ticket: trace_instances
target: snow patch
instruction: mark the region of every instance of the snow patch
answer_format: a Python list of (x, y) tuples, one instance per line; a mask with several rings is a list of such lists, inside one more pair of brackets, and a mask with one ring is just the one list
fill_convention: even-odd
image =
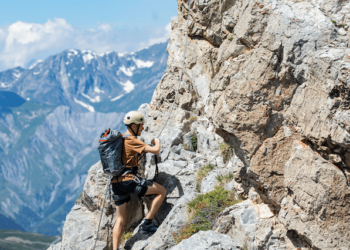
[(15, 214), (18, 214), (19, 210), (19, 208), (13, 204), (11, 204), (11, 202), (9, 198), (6, 199), (6, 200), (1, 203), (2, 210), (6, 213), (5, 214), (15, 219)]
[(129, 93), (134, 90), (135, 85), (129, 80), (128, 81), (124, 83), (120, 83), (125, 87), (123, 89), (127, 92), (125, 93)]
[(99, 93), (106, 93), (102, 90), (100, 90), (96, 85), (94, 88), (94, 92)]
[(133, 60), (139, 69), (140, 68), (149, 68), (153, 66), (154, 62), (150, 61), (145, 61), (147, 62), (137, 59), (133, 58)]
[(112, 101), (112, 102), (117, 100), (123, 97), (125, 95), (123, 94), (121, 95), (120, 95), (110, 100)]
[(118, 72), (117, 73), (118, 76), (119, 72), (120, 71), (121, 71), (126, 75), (130, 77), (133, 75), (132, 71), (135, 70), (135, 67), (125, 68), (125, 66), (121, 66), (123, 67), (120, 67)]
[(90, 63), (92, 59), (96, 58), (95, 57), (94, 54), (90, 53), (92, 52), (88, 52), (84, 54), (83, 57), (84, 63)]
[(30, 100), (29, 96), (28, 98), (26, 98), (27, 101), (31, 101)]
[(5, 83), (1, 82), (0, 85), (1, 88), (6, 88), (10, 86), (11, 85), (6, 85)]
[(81, 70), (85, 70), (85, 67), (82, 67)]
[(83, 55), (85, 53), (89, 53), (95, 55), (96, 55), (96, 53), (90, 50), (82, 50)]
[(73, 60), (69, 58), (77, 55), (78, 55), (78, 51), (71, 49), (69, 50), (68, 51), (67, 58), (71, 60)]
[(40, 71), (38, 72), (33, 72), (33, 75), (37, 75), (41, 73)]
[(17, 78), (19, 78), (21, 75), (21, 73), (13, 73), (13, 76)]
[(95, 96), (97, 97), (92, 98), (87, 95), (86, 96), (83, 92), (82, 95), (86, 98), (90, 100), (90, 102), (97, 103), (101, 101), (100, 96)]
[(94, 107), (92, 107), (92, 106), (85, 103), (81, 101), (77, 100), (74, 98), (73, 98), (76, 103), (84, 107), (85, 108), (86, 108), (91, 112), (95, 112)]
[(118, 53), (119, 58), (120, 57), (123, 57), (129, 53), (125, 52), (123, 53)]
[(37, 66), (39, 64), (43, 62), (43, 60), (38, 60), (32, 64), (28, 69), (30, 70)]
[(69, 65), (69, 62), (66, 62), (66, 65)]
[(72, 54), (77, 55), (78, 55), (78, 51), (74, 50), (75, 49), (71, 49), (67, 51), (74, 53)]

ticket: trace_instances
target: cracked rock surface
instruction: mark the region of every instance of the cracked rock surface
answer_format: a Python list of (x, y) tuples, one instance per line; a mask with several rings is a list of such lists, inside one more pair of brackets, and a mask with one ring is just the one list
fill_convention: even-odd
[[(172, 30), (168, 47), (168, 67), (154, 93), (151, 103), (140, 106), (140, 110), (146, 117), (146, 128), (142, 136), (146, 143), (158, 134), (167, 119), (171, 106), (175, 103), (175, 108), (161, 137), (162, 146), (159, 183), (167, 188), (168, 196), (157, 216), (161, 224), (159, 229), (153, 236), (141, 237), (136, 227), (133, 238), (125, 243), (125, 249), (190, 249), (200, 245), (207, 249), (350, 249), (350, 85), (350, 50), (349, 45), (350, 5), (349, 1), (327, 0), (254, 0), (196, 0), (189, 6), (188, 1), (178, 0), (179, 17), (172, 22)], [(215, 165), (214, 169), (201, 182), (200, 193), (209, 192), (217, 185), (216, 176), (222, 173), (232, 173), (233, 179), (226, 187), (248, 199), (223, 211), (211, 231), (201, 232), (176, 245), (172, 234), (178, 231), (188, 218), (186, 203), (197, 195), (196, 173), (200, 167), (209, 164)], [(189, 8), (191, 9), (188, 34), (188, 43), (183, 79), (177, 101), (175, 97), (185, 45), (185, 25)], [(90, 218), (96, 218), (83, 202), (75, 206), (67, 219), (63, 235), (78, 222), (76, 214), (88, 211)], [(224, 159), (219, 149), (223, 142), (234, 148), (235, 154), (229, 159)], [(153, 177), (154, 166), (152, 158), (147, 155), (145, 176)], [(106, 231), (104, 239), (101, 235), (101, 249), (105, 249), (110, 232)], [(224, 243), (219, 247), (215, 242), (215, 237), (222, 237)], [(72, 242), (67, 235), (61, 244)], [(192, 145), (192, 139), (196, 135), (198, 145)], [(77, 238), (75, 245), (82, 244), (83, 239)], [(90, 205), (97, 206), (94, 200)], [(76, 206), (83, 206), (78, 211)]]

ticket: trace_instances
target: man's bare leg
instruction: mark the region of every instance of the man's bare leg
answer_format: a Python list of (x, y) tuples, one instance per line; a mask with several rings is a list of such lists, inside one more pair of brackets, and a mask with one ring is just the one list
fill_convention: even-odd
[(127, 203), (125, 203), (117, 207), (117, 217), (113, 230), (113, 250), (117, 250), (119, 247), (121, 240), (122, 235), (123, 233), (123, 229), (125, 221), (127, 214)]
[(166, 189), (162, 186), (159, 184), (154, 182), (152, 186), (148, 187), (148, 191), (147, 189), (146, 195), (151, 195), (155, 194), (156, 195), (151, 204), (151, 207), (148, 213), (145, 218), (149, 220), (153, 219), (156, 213), (159, 209), (162, 204), (163, 201), (166, 196)]

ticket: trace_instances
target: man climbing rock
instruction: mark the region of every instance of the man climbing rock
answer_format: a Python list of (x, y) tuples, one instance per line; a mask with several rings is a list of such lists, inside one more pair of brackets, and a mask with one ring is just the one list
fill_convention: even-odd
[(127, 202), (130, 201), (130, 194), (135, 194), (139, 197), (142, 197), (146, 195), (155, 195), (148, 213), (145, 218), (144, 223), (140, 226), (142, 233), (154, 233), (158, 228), (152, 224), (152, 220), (160, 207), (166, 195), (166, 189), (157, 183), (147, 180), (142, 181), (142, 179), (136, 175), (137, 171), (138, 156), (145, 153), (151, 153), (157, 155), (160, 151), (161, 145), (159, 139), (153, 139), (151, 143), (155, 146), (149, 146), (137, 138), (143, 130), (144, 118), (142, 114), (136, 111), (132, 111), (127, 113), (124, 119), (124, 122), (127, 127), (127, 131), (123, 134), (124, 142), (122, 157), (123, 162), (127, 169), (121, 176), (115, 177), (111, 180), (115, 203), (117, 207), (117, 219), (113, 229), (113, 250), (117, 250), (119, 247), (127, 214)]

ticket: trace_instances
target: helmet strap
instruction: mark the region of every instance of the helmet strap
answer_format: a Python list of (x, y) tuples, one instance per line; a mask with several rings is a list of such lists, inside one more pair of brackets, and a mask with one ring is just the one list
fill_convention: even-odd
[(139, 131), (140, 127), (140, 124), (138, 124), (138, 127), (136, 136), (138, 136)]
[(133, 132), (134, 136), (137, 136), (138, 134), (139, 129), (140, 125), (139, 124), (137, 131), (137, 135), (135, 132), (132, 128), (131, 125), (133, 124), (127, 125), (127, 127)]

